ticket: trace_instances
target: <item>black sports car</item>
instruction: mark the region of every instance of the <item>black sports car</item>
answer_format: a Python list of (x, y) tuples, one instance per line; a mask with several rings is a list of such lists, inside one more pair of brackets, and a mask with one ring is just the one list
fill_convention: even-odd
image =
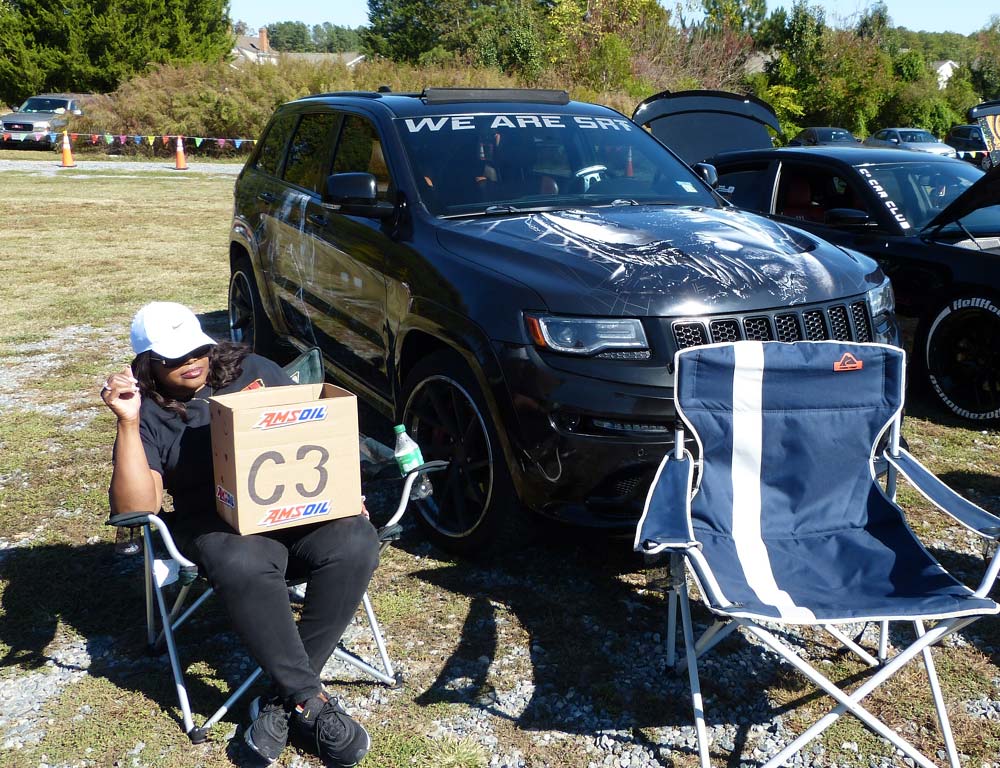
[[(894, 284), (898, 314), (918, 319), (912, 354), (911, 379), (928, 383), (941, 402), (956, 415), (972, 420), (1000, 420), (1000, 171), (995, 167), (987, 172), (959, 160), (892, 149), (861, 147), (802, 147), (772, 148), (765, 126), (778, 130), (778, 122), (768, 105), (752, 97), (716, 92), (662, 94), (642, 104), (633, 117), (670, 145), (690, 163), (705, 161), (715, 166), (719, 178), (717, 190), (740, 208), (764, 214), (875, 258)], [(725, 143), (717, 154), (710, 145), (713, 137), (723, 133)], [(733, 146), (734, 137), (748, 148), (740, 151)]]

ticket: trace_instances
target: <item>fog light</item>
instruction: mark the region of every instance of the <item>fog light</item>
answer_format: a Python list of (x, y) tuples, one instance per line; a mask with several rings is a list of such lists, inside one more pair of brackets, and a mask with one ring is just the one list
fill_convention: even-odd
[(576, 414), (566, 413), (556, 413), (553, 418), (553, 424), (557, 429), (568, 432), (574, 432), (579, 427), (580, 421), (580, 416)]

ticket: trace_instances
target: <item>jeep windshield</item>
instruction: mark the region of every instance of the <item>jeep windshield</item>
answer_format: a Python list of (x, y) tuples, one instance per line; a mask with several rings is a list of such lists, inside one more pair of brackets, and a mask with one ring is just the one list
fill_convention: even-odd
[(690, 169), (634, 123), (623, 117), (566, 114), (543, 114), (490, 113), (442, 115), (396, 119), (422, 201), (431, 213), (441, 216), (503, 215), (531, 211), (605, 205), (650, 204), (717, 207), (720, 203)]

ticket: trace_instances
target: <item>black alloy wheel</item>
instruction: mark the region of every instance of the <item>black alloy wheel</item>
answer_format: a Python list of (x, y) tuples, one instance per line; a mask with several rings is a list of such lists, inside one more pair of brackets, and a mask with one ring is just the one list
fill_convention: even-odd
[(483, 397), (472, 373), (457, 353), (441, 351), (421, 360), (406, 378), (403, 420), (408, 432), (420, 447), (424, 460), (447, 460), (448, 469), (428, 475), (434, 489), (432, 495), (415, 503), (419, 520), (436, 544), (449, 551), (468, 555), (487, 550), (496, 544), (500, 528), (509, 518), (512, 508), (517, 504), (508, 469)]
[(926, 337), (924, 361), (929, 385), (940, 401), (953, 413), (963, 418), (978, 421), (992, 421), (1000, 419), (1000, 304), (989, 298), (972, 296), (955, 299), (942, 308), (929, 327)]
[(229, 287), (228, 306), (230, 337), (232, 341), (248, 344), (257, 354), (267, 355), (273, 351), (274, 343), (274, 333), (270, 322), (263, 310), (253, 271), (248, 259), (244, 257), (237, 260), (232, 273)]

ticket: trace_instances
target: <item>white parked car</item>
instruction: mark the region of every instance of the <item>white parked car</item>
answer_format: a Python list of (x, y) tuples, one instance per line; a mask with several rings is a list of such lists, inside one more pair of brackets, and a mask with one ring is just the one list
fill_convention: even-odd
[(957, 154), (954, 148), (940, 141), (928, 130), (917, 128), (887, 128), (878, 131), (866, 139), (863, 143), (868, 146), (885, 147), (894, 147), (925, 152), (955, 158)]

